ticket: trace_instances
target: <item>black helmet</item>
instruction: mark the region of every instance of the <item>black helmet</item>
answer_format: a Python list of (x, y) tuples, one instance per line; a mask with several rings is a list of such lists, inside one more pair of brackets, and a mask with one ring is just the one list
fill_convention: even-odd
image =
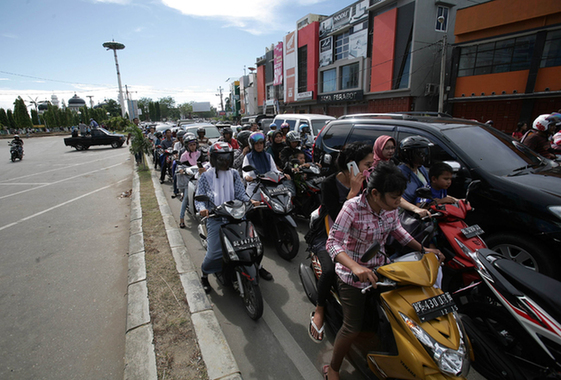
[(234, 150), (228, 143), (224, 142), (216, 142), (210, 147), (209, 152), (211, 166), (216, 168), (218, 170), (227, 170), (231, 166), (233, 162)]
[(242, 148), (244, 148), (249, 145), (248, 139), (251, 134), (251, 132), (249, 131), (240, 131), (237, 136), (237, 140), (241, 147)]
[(183, 138), (186, 133), (185, 131), (181, 130), (177, 132), (176, 137), (179, 138)]
[(426, 162), (430, 156), (430, 146), (434, 145), (426, 138), (418, 135), (416, 136), (410, 136), (404, 139), (400, 142), (399, 149), (399, 159), (410, 165), (411, 165), (416, 157), (422, 157), (424, 162)]
[(162, 133), (158, 131), (158, 133), (157, 131), (154, 135), (159, 139), (162, 137)]
[(199, 127), (197, 130), (197, 134), (201, 133), (206, 134), (206, 131), (204, 127)]
[(228, 134), (232, 136), (233, 136), (233, 132), (231, 128), (230, 127), (226, 127), (222, 129), (223, 133), (223, 137), (224, 136)]

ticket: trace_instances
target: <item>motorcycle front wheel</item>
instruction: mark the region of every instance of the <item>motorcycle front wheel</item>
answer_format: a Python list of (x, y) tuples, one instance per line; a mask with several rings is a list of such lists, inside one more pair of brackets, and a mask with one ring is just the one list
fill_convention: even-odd
[(241, 275), (242, 286), (244, 294), (243, 299), (246, 311), (250, 318), (254, 320), (258, 320), (262, 316), (263, 312), (263, 300), (261, 292), (259, 287), (257, 283), (248, 279), (242, 272)]
[(288, 261), (292, 260), (298, 254), (299, 248), (299, 239), (298, 234), (295, 227), (286, 222), (282, 222), (277, 225), (278, 238), (276, 246), (276, 250), (280, 257)]

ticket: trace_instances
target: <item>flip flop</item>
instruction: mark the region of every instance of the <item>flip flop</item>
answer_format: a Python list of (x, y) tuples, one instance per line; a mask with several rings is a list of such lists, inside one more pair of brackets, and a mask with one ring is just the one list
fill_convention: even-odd
[[(315, 316), (315, 311), (312, 311), (310, 315), (310, 322), (308, 332), (309, 335), (312, 340), (317, 343), (321, 343), (322, 342), (325, 335), (324, 333), (325, 323), (319, 330), (313, 320), (314, 314)], [(321, 338), (315, 338), (312, 334), (312, 328), (316, 331), (319, 336), (321, 333)]]
[(180, 228), (185, 228), (186, 227), (184, 223), (182, 221), (179, 225)]
[(329, 365), (324, 365), (322, 370), (323, 378), (324, 380), (328, 380), (328, 375)]

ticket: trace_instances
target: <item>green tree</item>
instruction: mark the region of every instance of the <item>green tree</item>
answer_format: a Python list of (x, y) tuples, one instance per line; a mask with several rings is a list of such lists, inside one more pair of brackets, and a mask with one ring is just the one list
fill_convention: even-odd
[(14, 103), (14, 111), (13, 115), (17, 128), (27, 128), (32, 127), (32, 123), (26, 106), (22, 98), (18, 97)]
[(40, 124), (38, 112), (36, 110), (32, 109), (31, 112), (31, 116), (32, 124), (34, 125), (38, 125)]
[(163, 97), (158, 100), (160, 113), (161, 118), (168, 120), (174, 118), (175, 113), (176, 114), (178, 115), (177, 109), (175, 107), (175, 101), (173, 97)]
[(13, 113), (11, 109), (8, 109), (7, 113), (8, 123), (9, 128), (14, 129), (16, 129), (16, 123), (14, 119)]
[(112, 99), (109, 99), (106, 106), (103, 106), (106, 108), (107, 112), (109, 112), (111, 117), (114, 117), (121, 116), (121, 108), (119, 104), (116, 100)]
[(160, 121), (162, 120), (161, 117), (160, 103), (158, 101), (154, 103), (155, 113), (155, 119), (156, 121)]
[(156, 117), (156, 109), (155, 104), (154, 102), (150, 102), (149, 105), (149, 116), (151, 121), (158, 121), (158, 119)]
[(140, 116), (140, 120), (142, 121), (146, 121), (150, 120), (149, 108), (149, 104), (152, 103), (152, 99), (150, 98), (143, 97), (138, 100), (138, 108), (142, 110), (142, 114)]
[(9, 126), (9, 123), (8, 118), (6, 112), (3, 108), (0, 108), (0, 126), (7, 127)]
[(140, 128), (133, 124), (129, 124), (124, 133), (130, 133), (131, 137), (131, 141), (129, 149), (131, 153), (136, 154), (141, 154), (141, 159), (143, 170), (146, 170), (147, 168), (145, 160), (145, 154), (149, 154), (152, 146), (150, 141), (145, 137)]
[(189, 103), (183, 103), (178, 106), (178, 108), (180, 112), (180, 118), (185, 119), (190, 117), (188, 116), (192, 113), (193, 109), (192, 105)]

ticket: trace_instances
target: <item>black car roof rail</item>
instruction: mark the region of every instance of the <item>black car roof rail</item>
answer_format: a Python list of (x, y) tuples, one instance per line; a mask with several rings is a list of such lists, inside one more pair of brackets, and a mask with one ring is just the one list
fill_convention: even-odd
[(450, 115), (445, 113), (433, 112), (420, 112), (410, 112), (388, 113), (368, 113), (345, 115), (338, 118), (341, 119), (364, 118), (396, 119), (403, 120), (416, 120), (415, 116), (424, 117), (431, 117), (454, 118)]

